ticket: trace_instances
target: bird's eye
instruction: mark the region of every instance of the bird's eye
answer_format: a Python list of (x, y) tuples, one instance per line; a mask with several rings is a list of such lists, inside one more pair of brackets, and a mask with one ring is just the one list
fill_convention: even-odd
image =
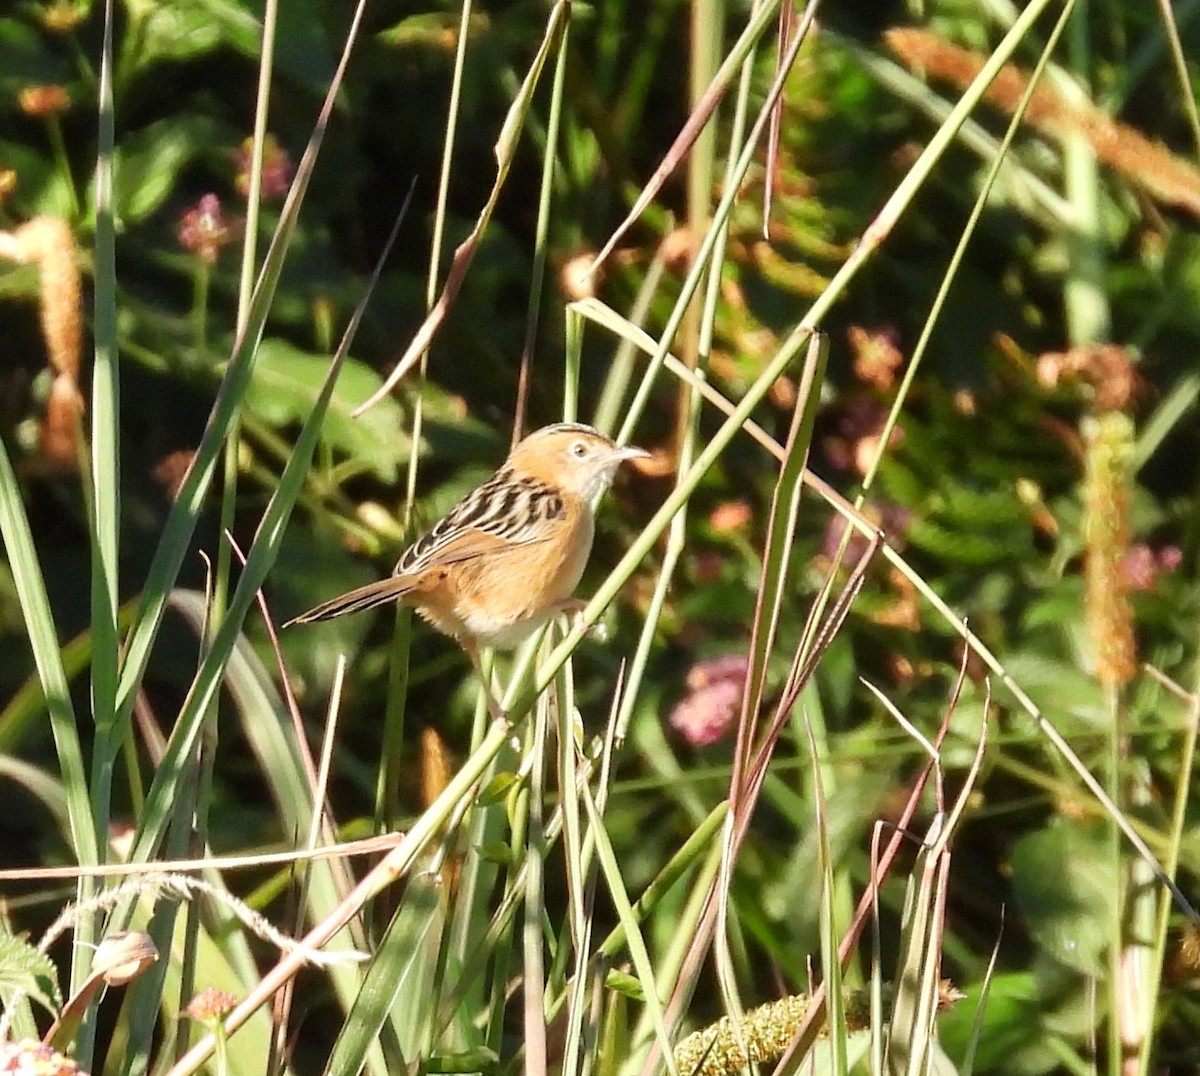
[(570, 450), (573, 456), (577, 458), (584, 458), (588, 453), (588, 446), (585, 441), (579, 440), (572, 443)]

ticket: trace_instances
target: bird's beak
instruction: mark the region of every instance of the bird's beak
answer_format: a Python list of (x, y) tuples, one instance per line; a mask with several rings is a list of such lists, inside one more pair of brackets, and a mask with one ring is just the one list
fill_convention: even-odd
[(629, 445), (615, 448), (612, 453), (612, 458), (619, 463), (630, 460), (650, 458), (651, 452), (636, 446)]

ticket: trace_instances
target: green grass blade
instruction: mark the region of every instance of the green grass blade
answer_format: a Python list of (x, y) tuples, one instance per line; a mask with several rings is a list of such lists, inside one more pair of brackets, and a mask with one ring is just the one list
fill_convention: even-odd
[[(343, 1025), (326, 1066), (327, 1073), (360, 1073), (371, 1052), (379, 1050), (379, 1035), (389, 1017), (400, 1035), (399, 1047), (406, 1059), (418, 1057), (436, 1008), (437, 992), (431, 980), (446, 919), (446, 889), (440, 878), (426, 877), (414, 880), (380, 942), (355, 1003)], [(400, 1071), (394, 1063), (389, 1071)]]
[(0, 535), (3, 539), (44, 695), (67, 801), (73, 852), (80, 864), (99, 863), (99, 847), (91, 816), (87, 777), (75, 714), (40, 563), (33, 541), (19, 486), (5, 446), (0, 441)]

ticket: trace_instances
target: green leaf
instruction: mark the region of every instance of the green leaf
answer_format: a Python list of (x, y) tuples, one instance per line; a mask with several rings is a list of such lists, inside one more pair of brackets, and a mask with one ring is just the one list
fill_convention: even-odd
[[(976, 1050), (974, 1070), (982, 1072), (1027, 1073), (1042, 1073), (1053, 1070), (1057, 1056), (1048, 1042), (1049, 1037), (1044, 1027), (1045, 1003), (1036, 977), (1030, 972), (995, 974), (989, 985), (983, 1019)], [(939, 1016), (939, 1036), (948, 1053), (955, 1058), (963, 1057), (973, 1036), (977, 1010), (982, 992), (982, 984), (968, 983), (963, 988), (967, 998)]]
[(210, 117), (198, 114), (185, 115), (156, 121), (125, 139), (116, 147), (114, 158), (114, 207), (117, 220), (127, 224), (141, 220), (157, 209), (176, 187), (179, 174), (195, 158), (231, 141)]
[(66, 62), (47, 46), (44, 37), (27, 24), (10, 18), (0, 19), (0, 93), (5, 101), (10, 101), (24, 88), (34, 85), (63, 84), (70, 76), (70, 69)]
[(62, 174), (48, 158), (29, 146), (0, 139), (0, 166), (16, 173), (19, 178), (17, 188), (5, 203), (6, 210), (13, 210), (26, 218), (42, 214), (68, 219), (72, 218), (74, 210), (71, 191)]
[(605, 987), (609, 989), (639, 1002), (644, 1001), (645, 995), (640, 981), (634, 976), (614, 969), (608, 971), (605, 978)]
[(56, 968), (47, 956), (39, 952), (25, 940), (8, 934), (0, 934), (0, 998), (6, 1011), (10, 1008), (17, 993), (22, 993), (46, 1009), (51, 1015), (56, 1016), (62, 1004)]
[[(176, 0), (169, 4), (139, 0), (136, 5), (140, 19), (140, 50), (135, 62), (142, 71), (165, 61), (192, 61), (225, 46), (257, 62), (260, 58), (262, 37), (261, 4), (222, 0)], [(328, 85), (335, 67), (335, 52), (314, 0), (291, 0), (278, 11), (276, 70), (318, 93)]]
[(1011, 858), (1015, 896), (1031, 935), (1048, 956), (1087, 975), (1099, 978), (1107, 973), (1105, 957), (1112, 920), (1112, 901), (1117, 898), (1111, 848), (1099, 830), (1057, 823), (1048, 829), (1030, 834), (1017, 842)]
[[(326, 1067), (329, 1072), (361, 1073), (372, 1051), (378, 1054), (381, 1048), (389, 1054), (390, 1071), (399, 1071), (404, 1059), (416, 1058), (428, 1036), (438, 996), (435, 977), (447, 916), (447, 894), (444, 882), (435, 876), (424, 876), (412, 882), (377, 949), (361, 989), (340, 1032)], [(387, 1026), (390, 1016), (394, 1037)], [(403, 1058), (394, 1056), (398, 1047)]]
[(247, 55), (255, 55), (261, 38), (261, 21), (246, 5), (226, 0), (181, 0), (168, 4), (139, 0), (129, 4), (130, 16), (138, 21), (138, 42), (141, 47), (135, 62), (143, 70), (151, 65), (167, 61), (192, 60), (227, 44)]
[[(395, 481), (401, 464), (408, 459), (412, 444), (403, 427), (401, 406), (392, 398), (385, 398), (359, 419), (351, 418), (350, 412), (381, 386), (381, 379), (367, 365), (348, 357), (339, 376), (320, 435), (323, 443), (364, 463), (384, 481)], [(331, 359), (308, 353), (276, 338), (262, 341), (253, 378), (246, 397), (247, 407), (270, 425), (281, 427), (302, 422), (311, 412)]]
[(976, 531), (952, 530), (926, 519), (915, 519), (908, 531), (906, 536), (911, 545), (950, 563), (980, 566), (1005, 560), (1012, 552), (1011, 544)]
[(490, 780), (480, 794), (478, 804), (482, 807), (495, 805), (504, 802), (507, 797), (512, 786), (519, 781), (518, 775), (510, 771), (506, 771), (497, 774)]
[(484, 860), (502, 866), (508, 866), (514, 862), (512, 849), (502, 841), (489, 841), (477, 847), (478, 855)]

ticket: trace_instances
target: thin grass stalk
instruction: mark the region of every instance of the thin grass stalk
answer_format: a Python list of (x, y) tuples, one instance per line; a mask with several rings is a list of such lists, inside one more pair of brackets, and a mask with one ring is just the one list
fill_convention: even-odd
[[(572, 21), (569, 17), (564, 20), (557, 47), (540, 181), (529, 296), (520, 364), (520, 371), (512, 437), (514, 447), (525, 427), (528, 384), (533, 364), (547, 264), (547, 245), (562, 115), (562, 104)], [(567, 376), (568, 396), (564, 405), (564, 419), (571, 422), (577, 413), (578, 399), (572, 399), (570, 386), (577, 385), (577, 372), (575, 377)], [(573, 353), (567, 348), (568, 358)]]
[[(633, 374), (637, 344), (622, 337), (609, 365), (593, 419), (594, 427), (608, 435), (612, 434)], [(659, 244), (640, 284), (629, 315), (630, 324), (639, 328), (643, 326), (649, 314), (652, 301), (657, 295), (665, 265), (663, 244)], [(573, 305), (568, 305), (564, 311), (568, 334), (574, 330), (571, 326), (583, 324), (582, 313)]]
[[(375, 818), (379, 830), (391, 829), (394, 822), (393, 805), (399, 803), (413, 619), (411, 610), (399, 604), (396, 609), (382, 737), (380, 767), (376, 789)], [(446, 126), (433, 217), (425, 300), (427, 315), (435, 303), (440, 279), (450, 181), (452, 173), (457, 129), (461, 111), (461, 96), (473, 0), (462, 0), (446, 116)], [(428, 355), (428, 350), (421, 355), (413, 394), (413, 409), (410, 439), (413, 447), (408, 462), (405, 495), (405, 520), (411, 530), (415, 512), (424, 414), (424, 386), (427, 375)]]
[(818, 869), (821, 879), (819, 912), (820, 956), (827, 1001), (827, 1023), (830, 1041), (830, 1067), (835, 1076), (844, 1076), (848, 1069), (846, 1014), (844, 1001), (841, 963), (838, 957), (839, 931), (834, 915), (835, 898), (833, 854), (829, 836), (827, 806), (821, 773), (822, 765), (820, 748), (809, 724), (805, 722), (809, 749), (813, 798), (813, 817), (818, 849)]
[[(1177, 876), (1186, 823), (1190, 790), (1194, 773), (1197, 739), (1200, 729), (1200, 697), (1195, 690), (1186, 694), (1174, 684), (1167, 685), (1186, 702), (1186, 719), (1180, 753), (1179, 772), (1171, 808), (1166, 851), (1163, 865), (1169, 876)], [(1144, 1003), (1146, 1021), (1152, 1017), (1160, 995), (1172, 906), (1165, 897), (1159, 902), (1153, 936), (1153, 949), (1148, 972)], [(1155, 1037), (1147, 1034), (1142, 1041), (1138, 1056), (1139, 1072), (1150, 1073), (1150, 1056)]]
[[(725, 56), (699, 107), (693, 110), (674, 142), (648, 182), (643, 187), (630, 211), (609, 237), (594, 259), (590, 268), (592, 272), (606, 260), (620, 240), (661, 188), (666, 179), (677, 166), (711, 118), (712, 114), (745, 61), (752, 55), (779, 5), (780, 0), (766, 0), (752, 15), (733, 46)], [(698, 254), (697, 261), (705, 260)], [(815, 7), (811, 0), (808, 8)]]
[[(746, 769), (756, 737), (755, 727), (765, 690), (768, 655), (774, 646), (780, 619), (798, 519), (803, 478), (816, 420), (828, 351), (824, 338), (814, 336), (810, 342), (780, 472), (773, 491), (754, 619), (751, 626), (750, 653), (746, 690), (739, 719), (735, 749), (731, 803), (736, 815), (747, 792)], [(815, 640), (815, 625), (819, 610), (809, 615), (814, 632), (803, 640), (802, 651), (809, 653)]]
[[(237, 332), (243, 331), (247, 323), (255, 270), (262, 164), (279, 0), (267, 0), (264, 11), (254, 125), (236, 319)], [(197, 760), (199, 771), (192, 808), (194, 834), (191, 843), (196, 850), (204, 850), (208, 839), (208, 808), (212, 801), (213, 774), (218, 746), (219, 718), (219, 699), (215, 699), (206, 717)], [(235, 415), (225, 444), (220, 512), (220, 534), (232, 533), (237, 501), (241, 433), (239, 418)], [(189, 902), (184, 913), (186, 921), (183, 958), (180, 967), (179, 1008), (182, 1012), (194, 992), (201, 909), (196, 902)], [(232, 551), (229, 542), (218, 542), (209, 630), (213, 632), (222, 620), (226, 607), (232, 563)], [(176, 1030), (176, 1058), (185, 1054), (194, 1024), (183, 1019)], [(196, 272), (205, 274), (205, 295), (197, 301), (198, 317), (206, 316), (209, 266), (201, 260)]]
[(525, 1055), (525, 1072), (531, 1076), (545, 1076), (548, 1067), (545, 1017), (546, 973), (542, 924), (546, 913), (545, 902), (545, 751), (550, 725), (551, 692), (541, 695), (533, 720), (528, 727), (528, 807), (527, 838), (524, 851), (526, 866), (523, 900), (522, 949), (523, 1043)]
[[(563, 849), (567, 887), (567, 902), (564, 929), (555, 957), (555, 966), (565, 975), (568, 964), (571, 969), (572, 986), (562, 1052), (564, 1076), (574, 1076), (579, 1072), (583, 1033), (587, 1016), (586, 963), (591, 943), (591, 896), (589, 864), (585, 861), (583, 832), (579, 799), (578, 740), (584, 731), (576, 719), (573, 679), (569, 663), (563, 667), (554, 685), (557, 700), (555, 732), (558, 796), (562, 821)], [(552, 974), (546, 1008), (550, 997), (561, 995), (558, 976)]]
[[(686, 544), (687, 501), (685, 499), (670, 525), (666, 547), (627, 677), (627, 688), (623, 694), (615, 730), (618, 744), (624, 742), (667, 596), (676, 569)], [(676, 474), (683, 475), (693, 463), (701, 407), (699, 393), (691, 388), (683, 395), (687, 412), (681, 415), (681, 440)], [(718, 261), (713, 260), (704, 312), (701, 318), (701, 336), (698, 367), (703, 371), (710, 353), (712, 327), (715, 321), (715, 307), (720, 276)]]
[[(755, 678), (755, 655), (764, 655), (771, 645), (781, 594), (778, 588), (786, 574), (788, 557), (795, 526), (801, 475), (815, 409), (815, 386), (820, 377), (823, 349), (814, 337), (809, 350), (809, 356), (789, 438), (789, 448), (777, 483), (771, 510), (758, 604), (752, 629), (750, 673), (737, 735), (730, 791), (731, 816), (726, 828), (720, 880), (710, 898), (702, 926), (692, 939), (684, 970), (690, 978), (675, 981), (671, 1004), (672, 1019), (681, 1011), (695, 980), (700, 961), (712, 938), (716, 937), (718, 969), (723, 972), (722, 987), (735, 1032), (739, 1029), (740, 1007), (734, 992), (732, 970), (723, 959), (733, 863), (755, 804), (766, 764), (764, 760), (756, 769), (749, 761), (753, 739), (752, 716), (757, 713), (762, 674)], [(782, 726), (778, 724), (764, 739), (762, 751), (768, 753)]]
[[(566, 1076), (589, 1076), (593, 1066), (593, 1055), (582, 1056), (584, 1041), (595, 1043), (602, 1034), (601, 1020), (605, 997), (600, 976), (600, 961), (593, 961), (592, 952), (595, 899), (599, 870), (594, 855), (594, 835), (588, 830), (586, 846), (579, 853), (577, 870), (580, 876), (581, 888), (579, 903), (582, 928), (574, 943), (575, 960), (570, 990), (550, 999), (546, 1015), (550, 1020), (561, 998), (566, 998), (568, 1006), (568, 1025), (563, 1052), (563, 1071)], [(618, 715), (625, 682), (623, 669), (614, 692), (601, 751), (596, 797), (597, 811), (601, 818), (605, 816), (612, 779)], [(579, 777), (585, 782), (590, 780), (591, 766), (580, 757), (579, 773), (571, 766), (570, 801), (563, 797), (563, 818), (567, 820), (566, 803), (571, 802), (577, 811), (579, 799)], [(591, 989), (591, 1006), (588, 1010), (589, 985)], [(574, 708), (572, 704), (571, 717), (574, 726)]]
[(460, 288), (498, 201), (516, 152), (517, 142), (547, 59), (556, 39), (570, 15), (569, 0), (556, 0), (547, 20), (546, 29), (536, 54), (507, 113), (495, 147), (497, 173), (490, 192), (470, 233), (457, 248), (439, 298), (380, 387), (351, 413), (357, 418), (389, 393), (404, 378), (425, 352), (439, 329)]
[(625, 929), (628, 948), (645, 996), (645, 1004), (659, 1048), (663, 1053), (666, 1069), (670, 1076), (680, 1076), (674, 1060), (653, 964), (631, 906), (614, 850), (603, 827), (597, 806), (588, 786), (584, 784), (581, 788), (591, 830), (596, 836), (597, 857), (618, 917)]
[[(91, 411), (91, 461), (84, 484), (91, 483), (90, 590), (92, 645), (92, 715), (98, 744), (106, 741), (114, 732), (119, 661), (118, 618), (119, 596), (118, 561), (120, 518), (119, 431), (120, 383), (116, 328), (115, 225), (113, 211), (113, 166), (115, 127), (112, 74), (114, 13), (112, 0), (105, 0), (101, 46), (101, 64), (98, 83), (98, 131), (95, 182), (94, 288), (93, 311), (94, 348)], [(114, 753), (93, 748), (90, 790), (82, 785), (75, 795), (89, 798), (94, 840), (85, 846), (75, 843), (76, 856), (91, 853), (82, 863), (100, 863), (107, 855)], [(72, 951), (70, 979), (72, 995), (85, 983), (100, 925), (99, 912), (84, 918), (77, 931), (78, 946)], [(77, 1053), (85, 1068), (90, 1066), (95, 1036), (93, 1003), (78, 1032)], [(81, 878), (77, 887), (77, 901), (86, 902), (96, 894), (95, 881)], [(56, 123), (51, 129), (61, 147), (61, 133)]]
[[(931, 1059), (935, 1017), (939, 1006), (939, 985), (950, 840), (964, 812), (981, 765), (987, 741), (987, 725), (983, 724), (970, 771), (951, 810), (946, 809), (940, 747), (956, 708), (965, 678), (965, 664), (939, 730), (936, 743), (930, 743), (884, 694), (864, 680), (864, 683), (930, 759), (927, 765), (935, 779), (935, 816), (923, 843), (907, 890), (903, 920), (903, 955), (896, 971), (887, 1050), (888, 1072), (913, 1076), (926, 1071)], [(984, 707), (985, 716), (990, 706), (990, 697)]]
[[(257, 261), (258, 224), (261, 206), (262, 172), (278, 16), (278, 0), (265, 0), (253, 128), (248, 176), (247, 203), (239, 274), (236, 331), (240, 336), (248, 325)], [(223, 482), (220, 515), (220, 533), (232, 532), (236, 506), (239, 470), (240, 420), (235, 414), (230, 427), (223, 459)], [(226, 605), (231, 567), (232, 550), (226, 542), (218, 545), (214, 592), (212, 627), (219, 625)], [(207, 307), (207, 293), (197, 305)], [(202, 820), (201, 831), (207, 824)], [(211, 720), (216, 721), (215, 710)]]
[[(721, 46), (724, 34), (724, 0), (696, 0), (690, 6), (689, 62), (688, 66), (689, 110), (694, 115), (702, 108), (706, 92), (719, 66)], [(700, 235), (708, 229), (713, 187), (716, 180), (716, 108), (711, 118), (697, 133), (688, 155), (686, 177), (686, 228), (690, 236)], [(693, 367), (697, 365), (701, 351), (700, 339), (702, 312), (692, 300), (687, 307), (680, 328), (678, 350), (684, 363)], [(677, 387), (676, 424), (676, 442), (681, 443), (689, 434), (694, 408), (688, 399), (688, 388), (682, 384)], [(715, 252), (708, 260), (709, 264), (719, 264), (719, 256)], [(744, 84), (745, 68), (744, 64), (740, 83)]]
[[(482, 959), (477, 966), (472, 963), (473, 955), (485, 947), (489, 928), (488, 895), (493, 891), (498, 868), (494, 862), (482, 854), (483, 849), (502, 839), (505, 820), (501, 811), (476, 809), (471, 816), (457, 885), (453, 894), (453, 915), (449, 932), (449, 948), (448, 963), (452, 965), (458, 978), (456, 983), (443, 989), (439, 996), (440, 1007), (433, 1031), (439, 1036), (457, 1018), (464, 1024), (470, 1020), (466, 1014), (476, 1014), (484, 1008), (488, 985)], [(483, 737), (486, 709), (480, 696), (476, 719), (476, 734), (472, 739), (472, 749), (477, 748)], [(486, 789), (496, 776), (497, 766), (494, 762), (481, 779)]]
[(563, 394), (562, 415), (563, 421), (573, 422), (578, 420), (579, 394), (579, 384), (582, 367), (583, 328), (581, 320), (568, 315), (565, 320)]
[[(529, 790), (526, 781), (512, 789), (507, 810), (509, 833), (509, 861), (503, 893), (513, 895), (513, 911), (522, 906), (528, 889), (523, 880), (531, 862), (527, 852), (529, 814), (528, 805)], [(509, 969), (515, 937), (516, 919), (515, 914), (502, 931), (494, 950), (494, 958), (491, 970), (491, 995), (485, 1032), (485, 1046), (499, 1056), (502, 1049), (510, 973)]]
[[(1069, 342), (1076, 347), (1107, 342), (1110, 337), (1112, 320), (1105, 287), (1106, 263), (1099, 206), (1101, 187), (1098, 162), (1092, 146), (1081, 133), (1071, 132), (1063, 139), (1064, 193), (1073, 210), (1073, 226), (1066, 235), (1069, 253), (1064, 282), (1064, 308)], [(1089, 0), (1081, 0), (1079, 16), (1071, 22), (1068, 43), (1071, 70), (1076, 82), (1064, 82), (1060, 90), (1070, 90), (1070, 99), (1086, 100), (1092, 59), (1088, 21)]]
[[(179, 860), (156, 860), (151, 864), (109, 863), (98, 867), (80, 868), (76, 866), (28, 867), (0, 871), (0, 881), (27, 881), (43, 880), (74, 881), (82, 872), (97, 878), (127, 878), (148, 873), (181, 873), (214, 870), (259, 869), (266, 865), (281, 865), (290, 868), (297, 863), (312, 860), (327, 860), (359, 855), (376, 856), (393, 848), (397, 842), (397, 833), (385, 836), (343, 841), (321, 847), (310, 853), (297, 850), (221, 856), (215, 855)], [(65, 813), (65, 796), (61, 796), (61, 788), (47, 777), (45, 789), (36, 789), (50, 808), (59, 805)], [(37, 771), (14, 759), (0, 759), (0, 771), (19, 775)]]
[[(1111, 314), (1106, 297), (1106, 266), (1099, 201), (1101, 192), (1098, 162), (1093, 148), (1080, 132), (1067, 132), (1062, 145), (1065, 194), (1074, 210), (1074, 226), (1066, 236), (1069, 255), (1063, 286), (1063, 298), (1068, 342), (1073, 346), (1088, 346), (1109, 341), (1111, 330)], [(1124, 1008), (1122, 958), (1124, 950), (1124, 902), (1121, 886), (1118, 882), (1110, 907), (1107, 954), (1108, 970), (1105, 987), (1108, 1017), (1105, 1026), (1107, 1045), (1107, 1069), (1111, 1076), (1119, 1076), (1122, 1068)], [(1107, 777), (1109, 797), (1118, 808), (1124, 798), (1122, 784), (1122, 727), (1124, 719), (1118, 691), (1106, 684), (1107, 731)], [(1072, 98), (1086, 98), (1092, 61), (1087, 0), (1082, 0), (1079, 16), (1072, 23), (1068, 43), (1071, 71), (1077, 83), (1064, 83)], [(1119, 829), (1111, 820), (1108, 829), (1108, 850), (1113, 879), (1120, 879), (1124, 873)]]
[[(335, 666), (324, 730), (319, 767), (312, 789), (310, 822), (304, 848), (310, 852), (316, 848), (323, 832), (328, 828), (325, 824), (325, 812), (330, 766), (339, 720), (346, 668), (345, 654), (339, 654)], [(271, 1041), (271, 1053), (268, 1063), (268, 1073), (281, 1071), (285, 1063), (289, 1019), (294, 997), (294, 982), (290, 982), (280, 995), (274, 1015), (274, 1034)], [(300, 909), (307, 904), (313, 876), (311, 860), (300, 868), (297, 890), (296, 905)]]
[[(624, 742), (667, 594), (686, 542), (687, 505), (686, 501), (671, 525), (666, 549), (628, 674), (628, 684), (617, 721), (616, 735), (618, 744)], [(700, 316), (696, 368), (703, 373), (711, 356), (712, 342), (720, 293), (721, 270), (728, 237), (728, 219), (716, 225), (717, 235), (711, 251), (703, 307)], [(693, 460), (700, 413), (700, 393), (695, 383), (682, 382), (680, 397), (685, 409), (680, 416), (681, 437), (676, 471), (679, 476), (689, 468)], [(748, 111), (753, 64), (749, 57), (742, 68), (737, 99), (734, 106), (724, 182), (727, 186), (736, 182), (733, 163), (737, 147), (741, 145)], [(627, 351), (631, 362), (633, 355), (633, 341), (623, 340), (620, 351)], [(662, 265), (660, 246), (655, 264)], [(571, 321), (583, 324), (576, 314)]]
[(878, 821), (872, 826), (871, 853), (871, 873), (866, 892), (870, 899), (870, 966), (868, 988), (870, 992), (870, 1071), (873, 1076), (879, 1076), (884, 1072), (885, 1040), (883, 1001), (882, 923), (880, 914), (879, 887), (876, 880), (882, 875), (879, 870), (881, 834), (885, 823)]
[[(1141, 84), (1148, 74), (1160, 68), (1165, 39), (1157, 34), (1146, 33), (1139, 41), (1123, 64), (1123, 89), (1126, 97)], [(1186, 29), (1200, 13), (1200, 0), (1175, 0), (1170, 6), (1172, 24), (1175, 32)], [(1192, 99), (1190, 76), (1181, 83), (1181, 99)], [(1112, 102), (1111, 112), (1119, 112), (1123, 101)], [(1166, 8), (1166, 4), (1160, 4), (1160, 8)]]
[[(691, 936), (702, 925), (711, 892), (719, 876), (723, 853), (721, 840), (712, 838), (707, 855), (692, 883), (688, 898), (675, 924), (676, 928), (665, 950), (655, 956), (659, 996), (665, 996), (672, 985), (677, 982), (687, 957)], [(643, 1010), (643, 1014), (629, 1039), (631, 1047), (624, 1072), (645, 1071), (647, 1062), (658, 1048), (649, 1010)], [(714, 838), (727, 827), (727, 816), (722, 815)], [(621, 944), (625, 943), (624, 926), (620, 923), (616, 929), (621, 930)]]
[[(742, 1010), (735, 973), (728, 951), (728, 933), (731, 922), (728, 907), (734, 861), (740, 840), (737, 834), (739, 814), (750, 810), (754, 794), (747, 790), (746, 764), (753, 736), (752, 714), (756, 714), (765, 676), (765, 655), (772, 645), (783, 599), (782, 586), (786, 576), (797, 520), (802, 475), (818, 397), (824, 350), (814, 337), (794, 414), (788, 453), (773, 495), (758, 601), (750, 640), (751, 660), (731, 775), (730, 797), (731, 815), (726, 831), (721, 875), (717, 888), (717, 923), (714, 930), (716, 963), (724, 1002), (735, 1035), (740, 1037)], [(697, 954), (707, 946), (707, 933), (701, 930), (691, 951), (693, 968)], [(676, 983), (673, 999), (681, 999), (680, 983)], [(755, 658), (761, 655), (762, 661), (756, 677)], [(693, 393), (692, 399), (698, 407), (699, 397)]]
[[(436, 300), (440, 277), (450, 183), (452, 174), (456, 136), (461, 112), (461, 92), (463, 83), (470, 22), (473, 5), (472, 0), (462, 0), (446, 116), (446, 124), (434, 211), (425, 299), (427, 312), (431, 310)], [(417, 390), (414, 394), (413, 424), (411, 433), (414, 451), (409, 460), (406, 494), (406, 508), (411, 515), (416, 498), (418, 455), (414, 447), (419, 445), (423, 424), (423, 394), (420, 390), (426, 376), (428, 355), (426, 351), (421, 358)]]

